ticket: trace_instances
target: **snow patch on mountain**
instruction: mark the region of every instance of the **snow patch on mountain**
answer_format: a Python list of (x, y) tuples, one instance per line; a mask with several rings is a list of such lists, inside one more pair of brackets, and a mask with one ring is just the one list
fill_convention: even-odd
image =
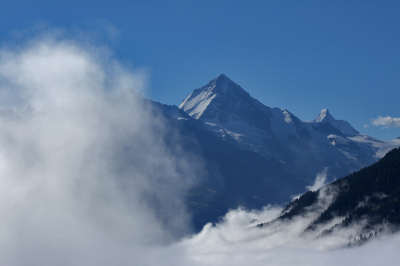
[(252, 97), (238, 85), (224, 75), (220, 75), (215, 79), (209, 82), (207, 85), (195, 90), (183, 101), (179, 107), (193, 118), (211, 122), (212, 119), (217, 119), (219, 124), (223, 124), (229, 121), (240, 121), (264, 130), (268, 131), (269, 118), (271, 117), (270, 108), (265, 106)]
[[(225, 109), (230, 103), (225, 102), (229, 96), (235, 95), (245, 94), (250, 95), (239, 86), (232, 81), (227, 77), (222, 74), (215, 79), (209, 82), (207, 85), (195, 90), (183, 101), (179, 107), (181, 109), (187, 113), (192, 117), (199, 120), (215, 98), (221, 98), (223, 102), (219, 107), (224, 107), (222, 108), (216, 108), (215, 106), (211, 106), (211, 108), (221, 109)], [(243, 106), (244, 102), (236, 101), (234, 103), (234, 108), (239, 109)]]
[(330, 141), (331, 145), (335, 146), (342, 145), (346, 145), (350, 143), (350, 140), (346, 138), (343, 138), (343, 137), (332, 134), (333, 135), (330, 135), (326, 138)]
[(200, 91), (197, 93), (194, 92), (188, 96), (185, 100), (179, 107), (180, 108), (187, 113), (192, 117), (196, 119), (199, 119), (203, 114), (206, 109), (214, 98), (218, 96), (213, 91), (214, 87), (215, 89), (215, 84), (214, 86), (210, 87), (203, 91)]
[(277, 138), (284, 142), (287, 142), (291, 135), (292, 136), (296, 138), (299, 138), (298, 130), (296, 130), (296, 127), (293, 120), (293, 116), (290, 112), (285, 109), (276, 108), (272, 108), (271, 110), (273, 115), (271, 119), (271, 128)]
[(232, 144), (240, 148), (257, 152), (264, 155), (269, 154), (268, 150), (265, 147), (265, 139), (272, 138), (266, 132), (258, 128), (243, 122), (244, 121), (231, 121), (227, 122), (222, 125), (218, 124), (220, 122), (216, 119), (206, 121), (203, 126), (203, 128), (211, 132), (215, 135)]
[(315, 122), (323, 122), (324, 120), (327, 121), (325, 120), (330, 120), (329, 118), (331, 117), (329, 112), (328, 109), (323, 109), (318, 116), (314, 121)]
[(390, 141), (382, 140), (371, 137), (367, 135), (359, 134), (359, 135), (351, 137), (347, 137), (351, 140), (355, 142), (360, 146), (372, 148), (375, 154), (372, 156), (377, 160), (378, 160), (384, 157), (388, 151), (389, 151), (400, 146), (400, 139), (395, 139)]

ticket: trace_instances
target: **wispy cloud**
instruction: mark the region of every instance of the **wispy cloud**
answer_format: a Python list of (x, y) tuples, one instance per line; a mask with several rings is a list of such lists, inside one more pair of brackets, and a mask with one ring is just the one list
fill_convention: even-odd
[[(313, 184), (309, 186), (306, 186), (306, 191), (304, 192), (311, 191), (316, 191), (326, 185), (327, 185), (327, 174), (328, 168), (323, 168), (325, 169), (321, 172), (317, 173), (317, 175), (315, 179)], [(295, 195), (291, 196), (292, 200), (295, 200), (299, 198), (302, 194), (297, 194), (299, 195)]]
[(310, 191), (316, 191), (327, 184), (327, 174), (328, 168), (325, 168), (324, 171), (321, 172), (317, 174), (316, 178), (313, 185), (305, 187)]
[(400, 127), (400, 118), (391, 117), (389, 116), (385, 117), (379, 116), (379, 117), (375, 119), (371, 119), (371, 123), (376, 126), (385, 126), (381, 128), (396, 127)]

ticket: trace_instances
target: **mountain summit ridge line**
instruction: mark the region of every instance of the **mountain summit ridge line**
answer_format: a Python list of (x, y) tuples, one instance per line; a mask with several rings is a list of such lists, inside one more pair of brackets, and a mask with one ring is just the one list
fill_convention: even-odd
[[(226, 141), (240, 148), (250, 150), (268, 158), (272, 157), (276, 158), (284, 164), (288, 170), (299, 174), (301, 179), (311, 181), (317, 173), (328, 167), (332, 180), (343, 176), (375, 162), (391, 149), (400, 146), (400, 142), (395, 140), (391, 141), (381, 141), (359, 133), (347, 121), (335, 119), (330, 113), (328, 109), (323, 109), (314, 121), (302, 121), (286, 109), (274, 108), (266, 106), (253, 97), (241, 87), (222, 73), (206, 85), (194, 90), (178, 107), (194, 119), (203, 121), (205, 129)], [(313, 170), (306, 169), (305, 165)]]

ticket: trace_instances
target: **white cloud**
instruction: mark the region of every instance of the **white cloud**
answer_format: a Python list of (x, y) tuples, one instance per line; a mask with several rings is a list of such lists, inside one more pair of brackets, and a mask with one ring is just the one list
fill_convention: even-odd
[(197, 175), (200, 171), (196, 167), (198, 159), (192, 154), (185, 154), (178, 144), (166, 146), (162, 139), (168, 127), (162, 117), (155, 117), (145, 104), (133, 94), (125, 99), (131, 103), (127, 106), (112, 104), (105, 95), (118, 95), (126, 86), (141, 91), (146, 83), (147, 75), (140, 70), (131, 72), (96, 47), (82, 46), (76, 41), (45, 36), (34, 40), (24, 46), (0, 51), (0, 103), (3, 108), (16, 107), (20, 110), (30, 102), (38, 111), (32, 116), (26, 115), (23, 120), (0, 120), (0, 265), (131, 265), (150, 254), (156, 252), (158, 246), (171, 242), (190, 231), (189, 220), (182, 198), (187, 188), (183, 184), (196, 182)]
[(323, 172), (318, 173), (315, 180), (313, 185), (311, 186), (307, 186), (306, 188), (310, 191), (316, 191), (327, 184), (327, 174), (328, 168), (325, 168)]
[(385, 129), (389, 127), (400, 127), (400, 118), (393, 118), (389, 116), (385, 117), (383, 117), (379, 116), (379, 117), (375, 119), (371, 119), (371, 123), (376, 126), (385, 126), (381, 129)]
[[(325, 169), (321, 172), (319, 174), (318, 172), (313, 184), (314, 185), (308, 186), (306, 186), (306, 192), (309, 191), (316, 191), (326, 185), (327, 185), (327, 174), (328, 168), (323, 168)], [(292, 201), (297, 199), (304, 193), (296, 195), (291, 196)]]
[(56, 38), (51, 35), (45, 35), (42, 39), (30, 41), (24, 46), (11, 49), (4, 49), (0, 51), (0, 75), (2, 82), (0, 97), (2, 107), (19, 107), (28, 102), (38, 109), (45, 103), (50, 103), (54, 105), (69, 105), (78, 101), (87, 101), (95, 95), (105, 93), (115, 96), (123, 88), (133, 88), (138, 91), (142, 91), (146, 83), (146, 77), (145, 72), (138, 70), (130, 72), (109, 56), (109, 52), (103, 48), (98, 48), (93, 46), (85, 47), (75, 41)]
[[(336, 191), (326, 185), (321, 191), (317, 204), (311, 208), (312, 212), (306, 213), (291, 220), (279, 220), (273, 221), (279, 214), (282, 208), (270, 206), (258, 212), (241, 209), (230, 211), (221, 222), (213, 226), (209, 223), (200, 234), (184, 240), (177, 245), (186, 251), (186, 265), (327, 265), (373, 265), (377, 263), (381, 265), (392, 265), (399, 258), (400, 234), (390, 237), (383, 235), (376, 237), (361, 247), (342, 248), (350, 240), (349, 235), (357, 236), (363, 224), (362, 222), (345, 229), (336, 229), (332, 235), (316, 238), (323, 230), (328, 229), (344, 218), (338, 217), (328, 224), (322, 224), (312, 231), (304, 232), (311, 222), (317, 218), (319, 213), (323, 212), (335, 198)], [(268, 223), (261, 228), (253, 227), (258, 223)], [(255, 219), (259, 221), (255, 223), (250, 222)]]
[[(381, 265), (390, 266), (395, 265), (398, 261), (399, 257), (398, 253), (400, 250), (399, 246), (400, 242), (400, 234), (393, 237), (383, 237), (372, 241), (363, 246), (346, 249), (339, 249), (327, 251), (318, 250), (308, 246), (290, 247), (286, 246), (269, 249), (262, 249), (262, 243), (258, 249), (254, 248), (250, 250), (243, 249), (221, 252), (194, 253), (186, 258), (186, 265), (213, 265), (217, 266), (230, 265), (234, 266), (251, 265), (257, 266), (270, 265), (288, 266), (291, 265), (324, 265), (328, 266), (343, 265)], [(231, 246), (235, 246), (234, 242)]]

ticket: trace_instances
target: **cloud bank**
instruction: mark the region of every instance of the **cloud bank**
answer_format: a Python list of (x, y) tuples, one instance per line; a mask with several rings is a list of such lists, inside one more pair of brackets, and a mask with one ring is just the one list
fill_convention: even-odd
[(387, 117), (383, 117), (379, 116), (379, 117), (375, 119), (371, 119), (371, 123), (376, 126), (394, 127), (400, 127), (400, 118), (396, 118), (388, 116)]
[(84, 46), (73, 40), (61, 39), (47, 35), (30, 41), (26, 46), (0, 50), (0, 103), (3, 107), (21, 111), (28, 103), (33, 106), (29, 111), (20, 112), (18, 117), (12, 110), (0, 112), (0, 229), (0, 265), (131, 265), (131, 259), (146, 256), (143, 247), (165, 245), (190, 232), (190, 218), (181, 199), (187, 188), (184, 184), (196, 182), (196, 159), (194, 155), (182, 153), (178, 143), (167, 146), (162, 139), (167, 128), (163, 117), (155, 115), (136, 93), (126, 90), (116, 101), (105, 95), (118, 95), (124, 87), (141, 91), (146, 83), (146, 74), (139, 70), (131, 72), (110, 57), (104, 50), (97, 47)]
[[(320, 236), (323, 231), (330, 228), (341, 221), (344, 217), (338, 217), (327, 224), (322, 224), (311, 230), (307, 230), (308, 226), (328, 207), (335, 198), (337, 191), (328, 185), (320, 191), (318, 202), (309, 208), (307, 212), (290, 220), (276, 220), (283, 209), (279, 207), (269, 206), (260, 211), (251, 211), (240, 208), (227, 213), (220, 223), (213, 225), (206, 225), (201, 233), (185, 240), (178, 244), (186, 251), (187, 260), (194, 265), (339, 265), (382, 265), (394, 265), (398, 257), (397, 253), (400, 249), (397, 245), (400, 241), (400, 235), (391, 236), (383, 235), (376, 237), (360, 247), (344, 248), (348, 242), (355, 238), (359, 238), (360, 231), (364, 224), (362, 221), (347, 228), (337, 228), (333, 230), (333, 234)], [(262, 228), (256, 225), (263, 223)]]

